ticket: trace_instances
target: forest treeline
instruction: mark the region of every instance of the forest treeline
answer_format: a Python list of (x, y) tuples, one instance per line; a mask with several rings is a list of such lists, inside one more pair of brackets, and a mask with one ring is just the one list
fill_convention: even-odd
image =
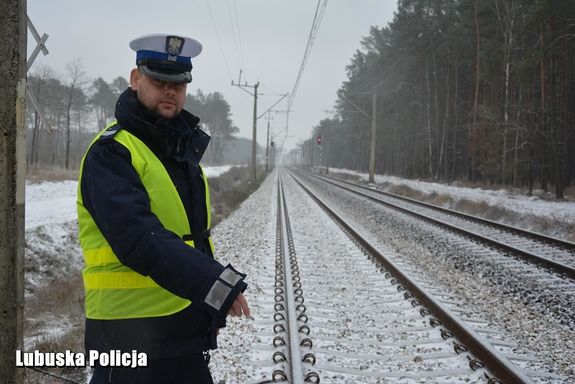
[[(41, 66), (28, 77), (28, 84), (38, 108), (37, 109), (28, 97), (27, 112), (27, 164), (30, 169), (46, 169), (61, 168), (69, 170), (77, 170), (87, 147), (97, 132), (104, 128), (107, 124), (115, 119), (114, 114), (116, 101), (119, 95), (130, 86), (125, 78), (119, 77), (109, 82), (100, 77), (93, 80), (87, 78), (80, 60), (76, 59), (67, 65), (65, 74), (60, 75), (47, 66)], [(203, 159), (206, 164), (221, 164), (224, 159), (224, 148), (235, 142), (238, 129), (231, 120), (230, 106), (221, 94), (217, 92), (206, 94), (198, 89), (195, 95), (187, 94), (185, 108), (200, 116), (202, 128), (212, 136), (212, 141)]]
[(314, 128), (312, 138), (301, 144), (300, 152), (307, 163), (313, 158), (316, 166), (319, 160), (318, 134), (322, 139), (321, 151), (322, 165), (360, 170), (368, 170), (371, 117), (374, 109), (377, 123), (375, 173), (440, 180), (469, 180), (480, 183), (550, 190), (560, 199), (575, 175), (575, 2), (547, 0), (400, 0), (393, 20), (386, 28), (372, 27), (346, 69), (348, 80), (339, 88), (334, 117), (323, 120)]

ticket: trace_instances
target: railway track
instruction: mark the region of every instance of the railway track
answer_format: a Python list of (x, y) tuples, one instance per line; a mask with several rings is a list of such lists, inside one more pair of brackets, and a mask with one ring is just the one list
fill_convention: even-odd
[(555, 272), (559, 276), (548, 281), (549, 285), (565, 286), (572, 289), (573, 285), (571, 280), (575, 280), (575, 244), (567, 241), (524, 230), (474, 216), (429, 204), (412, 199), (324, 176), (308, 174), (309, 176), (321, 181), (345, 190), (375, 202), (403, 212), (442, 227), (459, 234), (508, 253), (521, 259)]
[[(272, 333), (263, 337), (272, 344), (273, 373), (267, 382), (314, 383), (399, 383), (422, 382), (533, 383), (531, 375), (539, 376), (535, 372), (520, 368), (517, 363), (529, 366), (534, 358), (518, 353), (516, 348), (487, 326), (488, 322), (472, 316), (465, 321), (430, 293), (423, 283), (411, 277), (401, 265), (394, 251), (373, 245), (324, 201), (301, 183), (284, 174), (278, 180), (276, 248)], [(302, 188), (334, 221), (328, 221), (324, 212), (313, 226), (306, 224), (306, 215), (317, 215), (318, 208), (302, 208)], [(484, 338), (491, 333), (491, 341)]]

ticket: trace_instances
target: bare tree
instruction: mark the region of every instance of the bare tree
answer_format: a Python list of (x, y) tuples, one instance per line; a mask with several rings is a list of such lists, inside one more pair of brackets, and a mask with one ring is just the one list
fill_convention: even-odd
[(495, 12), (498, 19), (499, 25), (503, 35), (503, 53), (504, 57), (503, 64), (504, 73), (503, 114), (503, 137), (502, 160), (501, 176), (502, 184), (506, 184), (507, 160), (507, 142), (508, 130), (510, 125), (509, 118), (510, 83), (512, 68), (512, 52), (514, 45), (514, 27), (518, 9), (518, 3), (513, 0), (505, 0), (500, 6), (500, 0), (494, 0)]
[(82, 59), (76, 58), (66, 66), (69, 85), (68, 88), (68, 94), (66, 108), (66, 126), (65, 124), (66, 139), (65, 146), (66, 144), (65, 159), (65, 168), (69, 170), (70, 147), (71, 112), (74, 104), (78, 101), (83, 93), (83, 88), (86, 83), (85, 74), (81, 60)]
[[(35, 91), (35, 95), (41, 108), (44, 109), (45, 105), (43, 101), (47, 85), (49, 79), (55, 78), (55, 73), (51, 68), (45, 65), (40, 65), (29, 80), (31, 85)], [(31, 167), (36, 167), (38, 162), (38, 146), (40, 131), (42, 127), (40, 115), (39, 111), (33, 108), (30, 109), (33, 110), (33, 122), (31, 144), (28, 161)]]

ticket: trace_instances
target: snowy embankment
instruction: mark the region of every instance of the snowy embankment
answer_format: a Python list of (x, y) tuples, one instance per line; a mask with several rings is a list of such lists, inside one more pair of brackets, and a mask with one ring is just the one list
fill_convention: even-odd
[(49, 225), (60, 224), (76, 220), (77, 216), (75, 200), (76, 200), (77, 181), (63, 181), (61, 182), (55, 182), (27, 183), (26, 188), (26, 205), (25, 226), (27, 231), (40, 226)]
[[(76, 203), (77, 181), (68, 181), (54, 182), (47, 181), (43, 182), (27, 182), (26, 187), (25, 227), (26, 231), (26, 290), (29, 295), (36, 287), (56, 278), (69, 276), (82, 268), (82, 257), (77, 238), (77, 216)], [(233, 166), (219, 166), (217, 167), (205, 167), (204, 171), (209, 178), (216, 177), (229, 170)]]
[[(75, 205), (77, 186), (77, 181), (51, 182), (47, 181), (38, 183), (27, 183), (26, 188), (26, 221), (25, 226), (27, 230), (35, 228), (44, 225), (60, 224), (76, 220), (77, 218), (76, 203)], [(207, 177), (216, 177), (229, 170), (233, 166), (204, 167), (204, 171)]]
[[(496, 190), (466, 187), (416, 180), (406, 179), (393, 176), (375, 175), (375, 181), (381, 189), (393, 192), (394, 188), (405, 186), (423, 195), (430, 196), (441, 195), (449, 199), (440, 199), (442, 207), (465, 211), (465, 203), (476, 203), (476, 207), (470, 213), (498, 221), (558, 237), (564, 238), (571, 241), (575, 241), (573, 230), (575, 226), (575, 201), (549, 201), (537, 196), (528, 196), (522, 193), (504, 189)], [(345, 169), (329, 168), (330, 174), (341, 173), (358, 176), (366, 182), (369, 178), (367, 173), (362, 173)], [(537, 225), (536, 220), (543, 220), (544, 222)], [(505, 214), (501, 212), (511, 212), (515, 215)], [(437, 202), (429, 201), (436, 204)]]
[(231, 168), (235, 166), (232, 165), (227, 165), (223, 166), (203, 167), (204, 172), (208, 178), (215, 177), (217, 177), (226, 172)]

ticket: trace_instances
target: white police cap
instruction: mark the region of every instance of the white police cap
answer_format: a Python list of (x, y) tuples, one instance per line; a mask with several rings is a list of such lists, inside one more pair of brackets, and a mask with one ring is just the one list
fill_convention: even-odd
[(192, 82), (191, 71), (192, 67), (191, 58), (198, 56), (202, 50), (202, 45), (195, 39), (173, 35), (159, 34), (150, 34), (132, 40), (129, 45), (137, 54), (136, 63), (142, 72), (146, 75), (160, 80), (176, 82)]

